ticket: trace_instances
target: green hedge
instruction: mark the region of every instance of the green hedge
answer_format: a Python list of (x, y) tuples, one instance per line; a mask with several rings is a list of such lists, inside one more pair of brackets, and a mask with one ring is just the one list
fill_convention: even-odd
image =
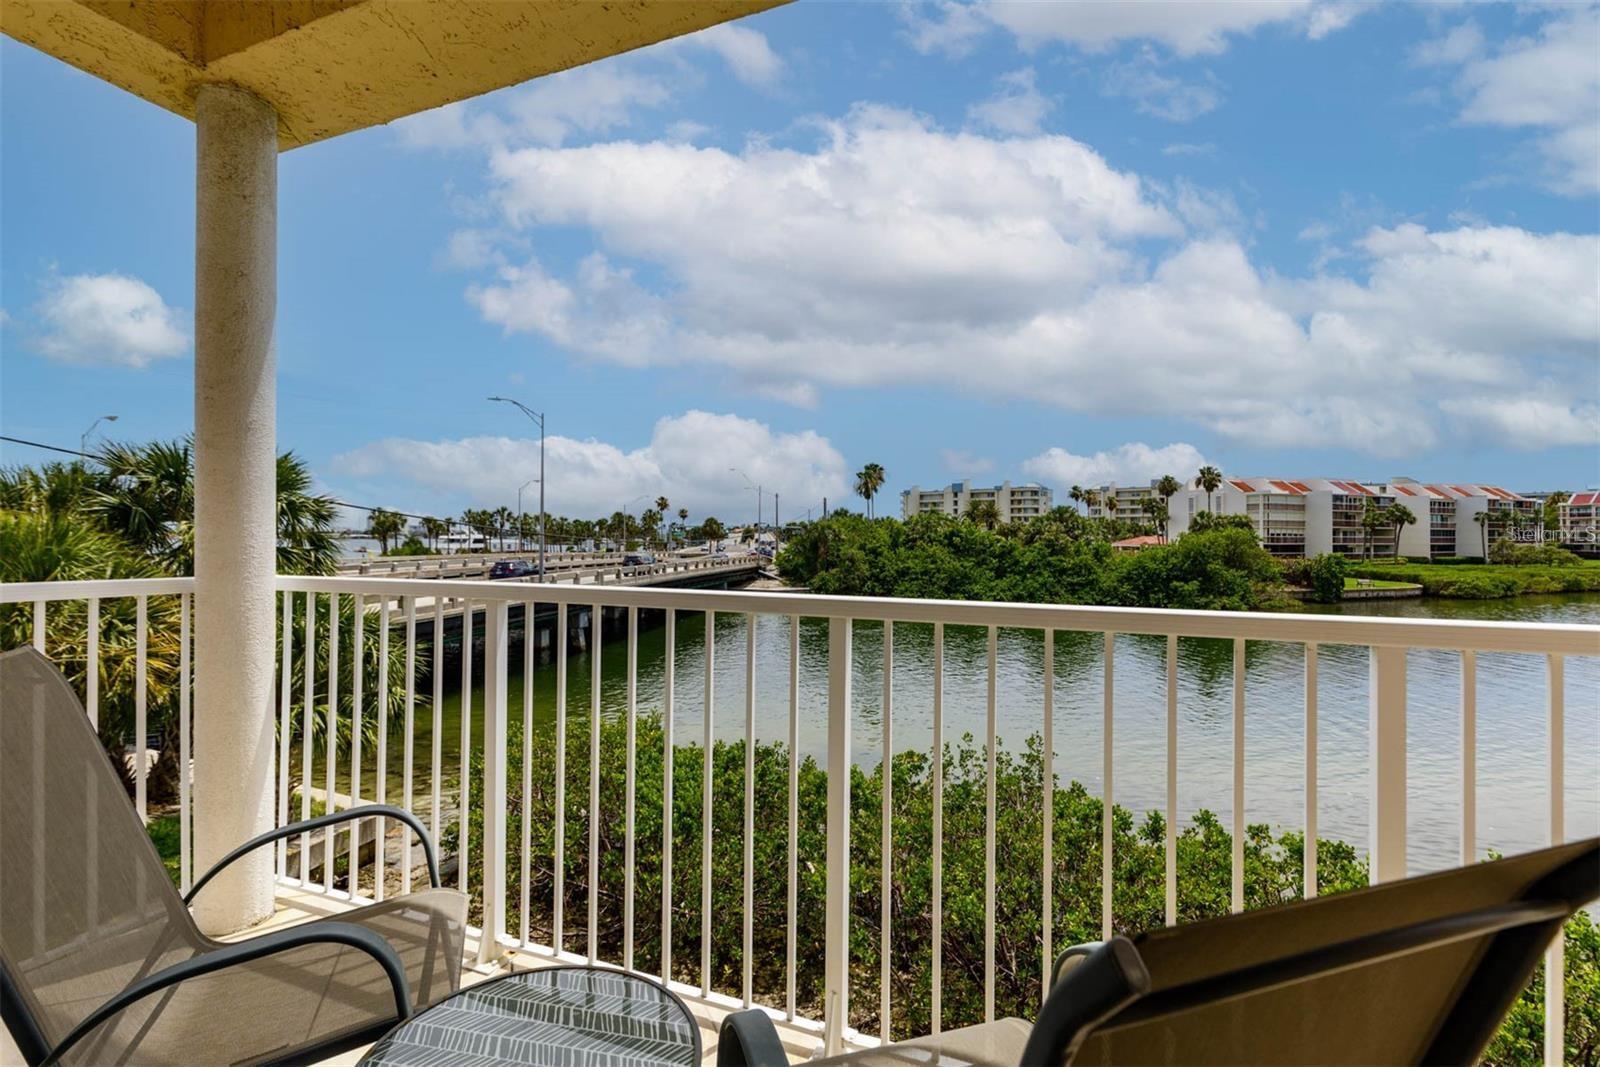
[[(1042, 966), (1042, 757), (1037, 737), (1020, 750), (997, 752), (996, 1013), (1032, 1017), (1038, 1008)], [(948, 1028), (982, 1021), (986, 772), (984, 748), (967, 735), (947, 748), (944, 759), (943, 1025)], [(893, 758), (892, 1032), (898, 1040), (928, 1032), (931, 965), (931, 757), (904, 751)], [(788, 750), (784, 744), (758, 742), (755, 748), (753, 980), (756, 1001), (782, 1006), (786, 977)], [(742, 990), (744, 745), (718, 742), (713, 749), (712, 923), (711, 988), (736, 995)], [(879, 1031), (881, 768), (852, 768), (851, 1024), (871, 1034)], [(532, 788), (525, 805), (520, 790), (523, 741), (515, 721), (509, 740), (508, 930), (518, 931), (521, 889), (520, 826), (528, 817), (531, 842), (529, 927), (534, 941), (550, 944), (554, 878), (554, 742), (547, 730), (531, 739)], [(1054, 790), (1053, 949), (1100, 938), (1102, 802), (1073, 781)], [(692, 744), (673, 748), (673, 977), (700, 983), (702, 749)], [(796, 993), (801, 1012), (821, 1016), (827, 773), (808, 757), (800, 762)], [(658, 971), (661, 958), (662, 731), (659, 718), (643, 715), (638, 722), (635, 965)], [(1138, 817), (1120, 806), (1113, 812), (1114, 906), (1117, 932), (1131, 934), (1164, 925), (1165, 822), (1158, 812)], [(621, 957), (624, 872), (625, 735), (622, 722), (606, 721), (601, 738), (598, 947), (605, 959)], [(589, 739), (586, 720), (568, 721), (563, 948), (587, 952)], [(1228, 913), (1231, 881), (1231, 836), (1215, 816), (1203, 810), (1178, 836), (1179, 918), (1186, 922)], [(1568, 1062), (1595, 1065), (1600, 998), (1593, 996), (1600, 971), (1595, 927), (1582, 915), (1567, 928)], [(1245, 881), (1248, 908), (1297, 900), (1301, 895), (1303, 835), (1258, 824), (1247, 829)], [(1537, 1064), (1541, 1002), (1535, 990), (1523, 993), (1486, 1063)], [(1366, 863), (1342, 840), (1320, 839), (1319, 892), (1330, 893), (1366, 885)], [(481, 809), (475, 799), (471, 814), (473, 852), (482, 846)]]

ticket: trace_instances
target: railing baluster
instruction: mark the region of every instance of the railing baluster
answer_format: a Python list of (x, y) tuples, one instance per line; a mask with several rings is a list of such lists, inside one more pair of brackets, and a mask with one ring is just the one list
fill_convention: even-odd
[(675, 663), (676, 659), (675, 636), (676, 609), (668, 607), (665, 611), (663, 702), (663, 730), (662, 835), (661, 978), (664, 983), (671, 982), (672, 927), (673, 800), (674, 715)]
[(556, 672), (555, 803), (552, 938), (552, 948), (558, 957), (564, 948), (566, 749), (568, 624), (568, 606), (563, 602), (557, 605)]
[[(301, 718), (301, 740), (300, 821), (304, 822), (311, 817), (311, 787), (313, 779), (313, 741), (312, 722), (314, 711), (315, 681), (315, 621), (317, 610), (317, 593), (307, 592), (304, 617), (303, 666), (303, 702)], [(299, 838), (298, 877), (302, 885), (309, 885), (310, 871), (310, 835), (302, 831)]]
[[(288, 793), (292, 703), (292, 667), (293, 663), (292, 610), (293, 594), (285, 590), (282, 594), (280, 634), (281, 656), (279, 702), (279, 735), (277, 787), (277, 825), (281, 827), (289, 824), (289, 798)], [(278, 878), (287, 878), (287, 840), (280, 840), (275, 848)], [(187, 759), (183, 766), (187, 773)]]
[[(334, 592), (330, 597), (328, 672), (328, 706), (325, 726), (325, 812), (331, 813), (337, 809), (335, 798), (337, 760), (338, 684), (340, 632), (340, 595)], [(335, 827), (326, 827), (324, 831), (323, 879), (325, 892), (331, 892), (333, 887), (335, 844)]]
[(1461, 861), (1464, 866), (1476, 862), (1476, 711), (1477, 695), (1476, 672), (1476, 652), (1464, 651), (1461, 655), (1461, 752), (1462, 766)]
[(587, 902), (588, 906), (587, 954), (591, 966), (598, 960), (598, 939), (600, 792), (599, 788), (600, 758), (603, 615), (603, 606), (597, 602), (591, 607), (590, 648), (591, 682), (589, 726), (589, 810)]
[(707, 610), (704, 615), (704, 683), (701, 860), (701, 909), (700, 946), (701, 996), (705, 996), (710, 993), (711, 931), (713, 820), (714, 675), (715, 613)]
[(798, 872), (798, 839), (799, 695), (799, 642), (800, 616), (790, 616), (789, 649), (789, 672), (788, 861), (786, 955), (786, 1011), (788, 1019), (792, 1021), (797, 1017), (796, 999)]
[(753, 1004), (753, 934), (754, 900), (753, 893), (754, 859), (755, 700), (757, 615), (746, 614), (747, 639), (744, 776), (743, 920), (742, 963), (742, 994), (744, 1006), (749, 1007)]
[(1305, 789), (1304, 898), (1310, 900), (1318, 894), (1318, 831), (1317, 827), (1318, 749), (1318, 646), (1314, 643), (1306, 643), (1305, 648), (1304, 687), (1305, 691)]
[(1235, 639), (1233, 643), (1233, 818), (1230, 907), (1234, 913), (1244, 909), (1244, 866), (1246, 825), (1245, 810), (1245, 645), (1244, 639)]
[(1113, 915), (1113, 811), (1114, 798), (1113, 779), (1114, 762), (1113, 757), (1114, 664), (1115, 634), (1107, 631), (1104, 635), (1103, 737), (1102, 867), (1102, 898), (1101, 917), (1102, 939), (1109, 939), (1112, 933)]
[(932, 1035), (940, 1034), (942, 1026), (942, 916), (943, 894), (943, 791), (944, 781), (943, 702), (944, 623), (934, 623), (933, 634), (932, 751), (932, 799), (930, 916), (931, 936), (930, 1027)]
[(1054, 662), (1055, 658), (1054, 629), (1045, 629), (1044, 634), (1043, 766), (1041, 777), (1042, 795), (1042, 911), (1041, 928), (1043, 944), (1041, 959), (1041, 1003), (1049, 994), (1053, 953), (1053, 832), (1055, 781), (1054, 766), (1054, 693), (1055, 689)]
[(887, 1045), (891, 1040), (892, 1023), (891, 994), (892, 954), (891, 950), (892, 898), (891, 858), (893, 842), (893, 763), (892, 732), (893, 680), (893, 621), (884, 621), (883, 628), (882, 756), (880, 765), (881, 793), (880, 893), (880, 1039)]
[(32, 645), (36, 651), (42, 654), (46, 653), (45, 639), (47, 616), (47, 602), (43, 600), (36, 600), (33, 605), (32, 628)]
[(99, 668), (100, 620), (100, 598), (91, 596), (86, 603), (86, 710), (91, 724), (98, 732), (99, 720), (99, 692), (100, 672)]
[[(1547, 657), (1548, 700), (1547, 747), (1549, 788), (1549, 844), (1555, 846), (1565, 842), (1564, 813), (1564, 657), (1550, 653)], [(1563, 928), (1551, 941), (1545, 955), (1544, 1012), (1545, 1021), (1544, 1056), (1546, 1067), (1560, 1067), (1565, 1062), (1564, 969), (1564, 943), (1565, 933)]]
[[(363, 700), (364, 630), (365, 597), (359, 593), (352, 596), (351, 660), (352, 734), (350, 786), (350, 806), (354, 808), (361, 806), (361, 783), (364, 713)], [(348, 823), (349, 841), (348, 878), (349, 892), (352, 899), (359, 895), (361, 866), (360, 859), (361, 819)]]
[(1166, 764), (1165, 903), (1165, 925), (1174, 926), (1177, 922), (1177, 823), (1178, 733), (1177, 716), (1178, 694), (1178, 640), (1176, 635), (1168, 635), (1166, 643)]
[(506, 788), (508, 696), (509, 604), (503, 599), (485, 601), (485, 646), (483, 838), (482, 900), (483, 924), (479, 940), (478, 963), (487, 962), (506, 933), (505, 900), (505, 844), (507, 817)]
[(840, 1054), (849, 1018), (850, 821), (851, 811), (852, 619), (834, 616), (828, 620), (829, 636), (828, 682), (828, 805), (826, 825), (826, 891), (824, 965), (824, 1056)]
[[(146, 596), (140, 595), (136, 602), (135, 735), (134, 757), (136, 792), (136, 810), (142, 822), (148, 822), (147, 803), (147, 732), (148, 602)], [(43, 619), (41, 611), (35, 619)]]
[[(383, 804), (387, 802), (388, 736), (388, 703), (390, 600), (386, 594), (379, 598), (379, 619), (377, 684), (374, 696), (377, 736), (374, 791), (376, 803)], [(387, 830), (386, 820), (381, 817), (375, 819), (375, 869), (374, 896), (377, 901), (384, 901), (385, 895)]]
[(191, 695), (190, 691), (191, 661), (191, 597), (187, 592), (179, 595), (180, 624), (179, 703), (179, 770), (180, 888), (186, 893), (192, 881), (192, 838), (193, 818), (191, 788), (191, 725), (190, 721)]
[(461, 600), (461, 679), (459, 756), (460, 762), (459, 801), (458, 888), (465, 893), (469, 889), (470, 848), (470, 825), (469, 820), (471, 789), (470, 771), (472, 702), (473, 603), (469, 597)]
[(635, 870), (637, 691), (638, 608), (627, 608), (626, 690), (626, 706), (624, 892), (623, 967), (630, 972), (634, 970)]
[(997, 682), (997, 627), (990, 625), (987, 634), (986, 747), (984, 924), (984, 1022), (992, 1022), (994, 1016), (995, 974), (996, 837), (997, 829), (996, 812)]
[(1406, 877), (1406, 814), (1407, 768), (1406, 764), (1407, 660), (1405, 647), (1372, 647), (1369, 652), (1369, 709), (1370, 779), (1369, 792), (1371, 845), (1369, 850), (1370, 878), (1373, 885)]
[[(404, 694), (402, 800), (404, 810), (412, 812), (414, 801), (414, 762), (416, 634), (416, 596), (408, 595), (403, 598), (405, 617), (405, 677)], [(405, 830), (401, 851), (401, 868), (402, 892), (409, 893), (411, 889), (412, 871), (412, 839), (410, 831)]]
[(432, 649), (432, 698), (430, 796), (430, 829), (434, 840), (438, 841), (441, 834), (442, 722), (446, 597), (437, 594), (434, 598), (434, 619)]

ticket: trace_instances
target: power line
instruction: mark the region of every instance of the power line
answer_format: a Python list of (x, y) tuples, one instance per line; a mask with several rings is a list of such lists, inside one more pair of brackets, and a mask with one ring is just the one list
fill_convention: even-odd
[[(5, 435), (0, 435), (0, 441), (12, 443), (63, 454), (76, 456), (87, 459), (102, 460), (100, 455)], [(357, 504), (331, 497), (333, 503), (339, 506), (370, 512), (381, 510), (391, 511), (404, 517), (420, 520), (426, 518), (439, 519), (438, 516), (414, 514), (383, 507)], [(445, 518), (438, 520), (447, 522), (452, 526), (465, 524), (453, 519)]]

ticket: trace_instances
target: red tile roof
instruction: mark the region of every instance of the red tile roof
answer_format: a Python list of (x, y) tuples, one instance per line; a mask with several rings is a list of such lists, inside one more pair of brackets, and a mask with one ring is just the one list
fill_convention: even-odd
[(1583, 493), (1574, 494), (1566, 503), (1573, 505), (1584, 506), (1593, 506), (1600, 503), (1600, 492), (1591, 491)]

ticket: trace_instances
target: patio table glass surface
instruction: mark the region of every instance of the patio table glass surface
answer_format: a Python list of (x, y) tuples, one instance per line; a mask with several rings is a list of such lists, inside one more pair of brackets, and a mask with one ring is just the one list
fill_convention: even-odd
[(693, 1017), (678, 997), (651, 980), (607, 969), (573, 966), (519, 972), (469, 987), (399, 1025), (378, 1041), (360, 1062), (365, 1067), (413, 1067), (533, 1064), (584, 1067), (588, 1065), (698, 1065), (701, 1055), (700, 1037)]

